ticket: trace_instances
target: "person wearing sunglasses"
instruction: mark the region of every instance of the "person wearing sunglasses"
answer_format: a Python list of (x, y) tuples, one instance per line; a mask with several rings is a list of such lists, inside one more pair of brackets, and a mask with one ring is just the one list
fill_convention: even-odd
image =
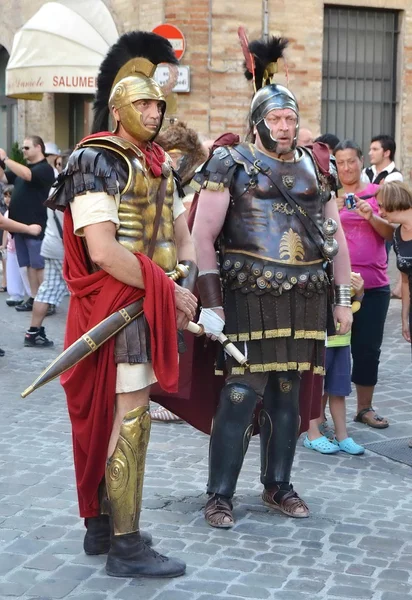
[(55, 180), (53, 168), (46, 162), (44, 141), (38, 136), (27, 136), (24, 140), (22, 150), (27, 164), (23, 165), (9, 158), (5, 150), (0, 147), (0, 179), (2, 183), (15, 185), (9, 209), (10, 218), (24, 225), (36, 224), (41, 227), (41, 234), (35, 237), (26, 233), (17, 233), (14, 237), (18, 262), (20, 267), (26, 267), (30, 284), (31, 296), (25, 303), (15, 307), (17, 311), (32, 311), (34, 298), (43, 279), (44, 269), (44, 260), (40, 253), (41, 244), (47, 220), (47, 212), (44, 203), (48, 196), (50, 188)]

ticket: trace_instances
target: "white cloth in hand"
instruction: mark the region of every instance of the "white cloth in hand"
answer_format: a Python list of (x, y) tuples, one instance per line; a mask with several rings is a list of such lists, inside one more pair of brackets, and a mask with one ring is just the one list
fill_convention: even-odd
[(206, 334), (211, 334), (217, 337), (222, 333), (225, 323), (225, 321), (217, 314), (213, 308), (202, 308), (199, 316), (198, 324), (203, 326)]

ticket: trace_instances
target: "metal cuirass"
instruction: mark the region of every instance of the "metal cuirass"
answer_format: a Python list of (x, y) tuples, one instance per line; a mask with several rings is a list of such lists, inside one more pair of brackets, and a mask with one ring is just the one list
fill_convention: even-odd
[[(238, 252), (287, 266), (304, 267), (315, 264), (319, 266), (323, 261), (322, 253), (308, 233), (298, 216), (282, 194), (282, 186), (293, 196), (300, 208), (301, 215), (308, 219), (309, 214), (321, 229), (324, 218), (324, 203), (329, 197), (328, 191), (320, 186), (318, 175), (313, 161), (309, 153), (303, 152), (295, 162), (287, 162), (273, 159), (250, 146), (242, 145), (239, 151), (252, 162), (243, 162), (245, 168), (237, 168), (230, 188), (231, 200), (223, 230), (221, 246), (224, 253)], [(268, 168), (269, 177), (263, 172), (253, 169), (253, 164), (257, 159)], [(239, 154), (235, 154), (236, 162), (239, 162)]]
[[(153, 233), (156, 210), (157, 197), (162, 177), (154, 177), (146, 164), (145, 156), (134, 144), (117, 136), (107, 136), (91, 140), (94, 147), (106, 148), (117, 154), (121, 163), (120, 173), (125, 173), (125, 177), (119, 176), (120, 193), (120, 203), (118, 209), (120, 225), (116, 236), (119, 243), (130, 251), (147, 254)], [(174, 184), (173, 173), (169, 174), (157, 236), (155, 248), (152, 260), (167, 273), (172, 272), (177, 264), (177, 252), (174, 233), (173, 206), (174, 198)], [(125, 163), (127, 167), (126, 172), (123, 167)]]
[[(132, 252), (140, 252), (146, 255), (153, 233), (153, 228), (156, 212), (156, 200), (162, 178), (155, 178), (145, 169), (143, 164), (136, 157), (131, 160), (130, 183), (121, 194), (120, 199), (119, 214), (120, 226), (117, 233), (118, 242)], [(177, 253), (174, 235), (173, 215), (174, 183), (172, 173), (168, 180), (155, 249), (152, 260), (167, 273), (172, 272), (177, 265)]]

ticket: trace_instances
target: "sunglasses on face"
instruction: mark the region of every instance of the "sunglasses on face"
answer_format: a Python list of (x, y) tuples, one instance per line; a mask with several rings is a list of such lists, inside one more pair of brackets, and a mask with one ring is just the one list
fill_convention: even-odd
[(21, 148), (22, 150), (26, 150), (26, 151), (30, 149), (30, 147), (28, 146), (22, 146)]
[(4, 195), (4, 197), (11, 197), (11, 193), (10, 192), (6, 192), (2, 195)]

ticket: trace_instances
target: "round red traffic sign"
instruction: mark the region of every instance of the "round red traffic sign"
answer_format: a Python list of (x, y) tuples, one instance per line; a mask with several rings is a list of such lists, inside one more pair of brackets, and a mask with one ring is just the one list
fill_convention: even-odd
[(162, 24), (153, 29), (153, 32), (169, 40), (175, 52), (176, 57), (179, 61), (181, 59), (185, 51), (186, 45), (185, 38), (183, 34), (178, 27), (170, 24)]

